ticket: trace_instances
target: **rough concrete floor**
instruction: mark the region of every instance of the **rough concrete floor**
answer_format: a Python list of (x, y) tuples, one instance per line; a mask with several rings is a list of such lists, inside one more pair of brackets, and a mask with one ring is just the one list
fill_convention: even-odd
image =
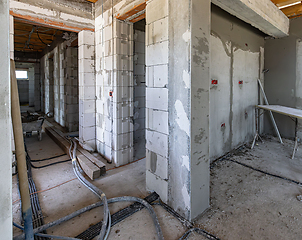
[[(222, 239), (236, 240), (243, 239), (301, 239), (302, 231), (302, 203), (297, 198), (302, 192), (302, 188), (296, 184), (260, 173), (229, 161), (220, 161), (214, 164), (211, 173), (211, 208), (198, 219), (195, 224)], [(252, 151), (248, 148), (242, 148), (234, 153), (230, 158), (268, 172), (302, 182), (302, 146), (294, 161), (290, 159), (294, 142), (284, 139), (285, 144), (281, 145), (275, 138), (267, 137), (264, 143), (259, 143)], [(52, 189), (38, 194), (46, 223), (59, 218), (99, 200), (76, 179)], [(93, 183), (105, 192), (108, 198), (127, 195), (140, 197), (144, 197), (148, 195), (145, 189), (145, 160), (120, 168), (111, 170), (104, 176)], [(155, 231), (151, 219), (146, 210), (141, 210), (112, 228), (109, 239), (156, 239)], [(33, 169), (33, 175), (38, 190), (44, 190), (75, 178), (72, 169), (71, 163), (65, 163), (41, 169)], [(61, 225), (48, 230), (49, 234), (68, 236), (75, 236), (83, 231), (93, 224), (101, 221), (102, 211), (98, 208), (82, 215)], [(39, 159), (61, 154), (62, 150), (44, 133), (41, 143), (34, 137), (25, 139), (32, 159)], [(159, 206), (154, 206), (166, 240), (178, 239), (187, 229), (177, 220)], [(17, 201), (13, 204), (14, 220), (20, 224), (20, 207)], [(13, 202), (19, 198), (17, 187), (16, 177), (13, 177)], [(111, 214), (128, 205), (127, 203), (120, 204), (118, 203), (110, 206)], [(187, 239), (206, 239), (194, 233)], [(66, 155), (55, 160), (47, 161), (41, 164), (67, 159)], [(14, 235), (20, 234), (18, 230), (14, 227)], [(107, 165), (107, 169), (114, 166)]]

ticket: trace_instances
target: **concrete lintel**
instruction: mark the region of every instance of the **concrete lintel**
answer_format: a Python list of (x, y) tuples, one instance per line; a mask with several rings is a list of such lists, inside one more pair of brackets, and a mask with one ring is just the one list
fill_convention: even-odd
[(278, 38), (288, 36), (289, 30), (289, 19), (284, 15), (282, 11), (277, 8), (270, 0), (255, 1), (247, 0), (212, 0), (212, 4), (213, 3), (233, 15), (257, 28), (263, 32), (271, 36)]
[(94, 20), (85, 16), (84, 17), (73, 14), (62, 12), (58, 10), (45, 8), (46, 7), (35, 6), (30, 4), (12, 0), (10, 2), (10, 13), (12, 16), (20, 18), (28, 21), (37, 23), (39, 25), (50, 26), (59, 29), (71, 31), (75, 32), (79, 32), (82, 30), (87, 30), (94, 31)]

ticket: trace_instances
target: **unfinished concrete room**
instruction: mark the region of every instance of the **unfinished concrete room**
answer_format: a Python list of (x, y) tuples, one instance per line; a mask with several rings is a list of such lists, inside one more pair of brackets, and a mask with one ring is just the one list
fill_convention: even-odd
[(2, 154), (0, 173), (0, 239), (92, 239), (219, 239), (223, 240), (256, 239), (302, 239), (302, 154), (301, 150), (302, 88), (302, 2), (294, 0), (57, 0), (0, 0), (0, 17), (1, 125), (0, 150)]

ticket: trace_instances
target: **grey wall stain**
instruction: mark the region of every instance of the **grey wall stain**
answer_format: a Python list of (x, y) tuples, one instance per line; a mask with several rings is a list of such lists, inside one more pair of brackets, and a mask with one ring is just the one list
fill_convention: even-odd
[(195, 135), (194, 140), (195, 143), (200, 144), (202, 143), (202, 139), (203, 139), (205, 134), (205, 130), (204, 129), (200, 129), (200, 133), (197, 135)]

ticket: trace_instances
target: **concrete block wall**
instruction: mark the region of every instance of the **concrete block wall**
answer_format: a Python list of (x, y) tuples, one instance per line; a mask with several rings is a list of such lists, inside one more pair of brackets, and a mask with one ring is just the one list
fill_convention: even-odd
[(53, 52), (52, 55), (48, 60), (48, 89), (49, 93), (48, 94), (48, 98), (46, 100), (48, 101), (49, 107), (48, 112), (54, 114), (54, 67), (55, 69), (54, 65)]
[(58, 124), (60, 120), (59, 114), (60, 108), (60, 86), (59, 81), (60, 83), (60, 75), (59, 56), (59, 45), (58, 47), (57, 45), (53, 51), (54, 70), (53, 74), (54, 80), (53, 95), (54, 93), (54, 119)]
[(34, 67), (32, 67), (28, 69), (28, 73), (29, 89), (29, 105), (30, 107), (34, 107), (35, 90), (35, 76)]
[(43, 111), (46, 113), (50, 112), (50, 106), (49, 97), (50, 99), (49, 91), (50, 87), (49, 76), (49, 54), (47, 54), (42, 57), (41, 65), (41, 69), (43, 69), (42, 85), (42, 89), (43, 95), (42, 93), (43, 103)]
[(81, 31), (78, 35), (79, 52), (78, 59), (79, 63), (78, 67), (79, 73), (79, 139), (82, 144), (90, 146), (90, 148), (95, 149), (96, 147), (96, 105), (95, 70), (95, 33), (88, 31)]
[(43, 56), (40, 60), (40, 88), (39, 90), (41, 94), (40, 96), (41, 110), (43, 112), (45, 112), (45, 56)]
[(143, 158), (146, 154), (145, 125), (146, 117), (145, 119), (146, 107), (145, 109), (146, 103), (146, 81), (145, 74), (146, 70), (145, 63), (145, 31), (142, 31), (134, 29), (134, 67), (133, 65), (134, 71), (134, 111), (133, 118), (134, 130), (133, 135), (134, 157), (134, 161)]
[(34, 68), (34, 89), (35, 87), (34, 94), (34, 103), (35, 111), (40, 111), (41, 109), (41, 92), (40, 75), (40, 65), (39, 63), (35, 63)]
[(64, 61), (66, 57), (66, 52), (65, 47), (66, 49), (66, 44), (64, 43), (60, 44), (59, 45), (59, 70), (60, 68), (59, 75), (59, 107), (60, 105), (59, 112), (59, 122), (58, 122), (61, 126), (65, 126), (65, 122), (66, 118), (65, 114), (66, 104), (65, 97), (66, 93), (65, 86), (66, 82), (65, 78), (64, 69), (66, 68), (66, 64), (65, 66)]
[(112, 18), (111, 10), (109, 10), (96, 18), (96, 39), (96, 110), (97, 150), (106, 158), (117, 166), (123, 165), (133, 161), (133, 69), (133, 26)]
[(147, 158), (146, 184), (148, 189), (156, 191), (164, 202), (168, 202), (168, 179), (169, 181), (168, 170), (169, 166), (168, 159), (168, 138), (169, 134), (168, 103), (168, 81), (169, 77), (168, 72), (169, 41), (168, 30), (169, 25), (168, 16), (169, 11), (168, 4), (168, 0), (153, 0), (147, 2), (146, 13), (146, 100), (146, 160)]
[(65, 85), (66, 92), (65, 97), (66, 107), (65, 111), (66, 119), (65, 126), (69, 132), (78, 131), (79, 125), (79, 100), (78, 67), (78, 47), (67, 47), (66, 51), (66, 55), (65, 62), (66, 68), (64, 68), (64, 72), (66, 84)]

